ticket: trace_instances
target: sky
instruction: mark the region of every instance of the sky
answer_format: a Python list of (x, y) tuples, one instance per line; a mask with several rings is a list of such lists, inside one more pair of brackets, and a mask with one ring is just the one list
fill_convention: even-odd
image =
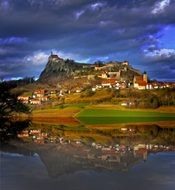
[(121, 61), (128, 60), (133, 67), (147, 72), (151, 79), (171, 81), (175, 81), (175, 0), (81, 0), (0, 0), (0, 79), (9, 79), (21, 77), (38, 77), (45, 66), (51, 51), (63, 58), (73, 59), (78, 62), (93, 63), (98, 60), (105, 61)]

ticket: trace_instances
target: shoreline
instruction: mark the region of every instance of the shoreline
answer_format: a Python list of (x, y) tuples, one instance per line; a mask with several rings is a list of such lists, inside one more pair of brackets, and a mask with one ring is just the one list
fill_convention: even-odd
[[(28, 114), (22, 114), (24, 113), (16, 114), (11, 117), (5, 117), (15, 120), (23, 120), (28, 119), (38, 123), (55, 124), (69, 124), (73, 126), (82, 124), (89, 125), (110, 125), (119, 124), (117, 125), (126, 124), (145, 124), (153, 123), (151, 124), (160, 123), (171, 123), (175, 122), (175, 107), (161, 107), (157, 109), (131, 109), (125, 108), (111, 104), (103, 104), (89, 105), (89, 104), (84, 107), (79, 107), (79, 105), (73, 105), (69, 104), (64, 108), (59, 108), (55, 107), (51, 108), (35, 109), (32, 113)], [(90, 123), (83, 122), (87, 120), (104, 120), (104, 123), (100, 122)], [(106, 120), (115, 120), (113, 123), (109, 122), (108, 124)], [(80, 120), (84, 118), (84, 121)], [(134, 122), (134, 118), (137, 120)], [(155, 122), (154, 120), (155, 117)]]

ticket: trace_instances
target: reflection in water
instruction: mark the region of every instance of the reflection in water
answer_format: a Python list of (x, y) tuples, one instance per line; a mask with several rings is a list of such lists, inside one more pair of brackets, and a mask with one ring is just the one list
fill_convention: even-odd
[(76, 142), (78, 144), (82, 144), (82, 143), (90, 145), (94, 144), (94, 143), (103, 145), (107, 145), (112, 146), (118, 144), (122, 144), (126, 146), (130, 146), (138, 144), (151, 144), (155, 146), (163, 147), (164, 146), (175, 145), (175, 126), (168, 127), (167, 125), (159, 126), (159, 124), (133, 124), (104, 126), (98, 125), (87, 125), (85, 126), (80, 124), (76, 126), (72, 126), (60, 124), (48, 124), (38, 123), (32, 122), (29, 127), (17, 132), (17, 137), (26, 141), (34, 142), (38, 144), (56, 143), (65, 144), (72, 142)]
[[(172, 153), (172, 159), (175, 159), (175, 134), (175, 128), (171, 127), (155, 125), (134, 125), (136, 124), (120, 125), (114, 126), (109, 128), (97, 126), (83, 126), (80, 124), (77, 126), (73, 126), (54, 124), (46, 124), (24, 121), (23, 122), (7, 123), (2, 126), (4, 126), (1, 131), (1, 137), (5, 134), (4, 138), (7, 143), (8, 139), (10, 144), (1, 146), (1, 155), (4, 164), (8, 163), (4, 159), (9, 159), (10, 155), (22, 155), (24, 156), (22, 160), (30, 157), (29, 161), (26, 165), (31, 164), (30, 159), (35, 160), (37, 166), (40, 165), (40, 169), (43, 173), (46, 169), (50, 179), (61, 179), (67, 176), (72, 182), (74, 185), (73, 178), (80, 172), (79, 176), (81, 179), (81, 172), (89, 176), (89, 172), (98, 180), (105, 180), (104, 176), (100, 179), (99, 175), (103, 174), (107, 175), (108, 180), (112, 180), (113, 185), (109, 184), (110, 189), (114, 189), (118, 188), (122, 189), (129, 188), (124, 185), (126, 183), (123, 174), (126, 178), (130, 178), (131, 173), (138, 175), (137, 167), (142, 168), (143, 162), (148, 163), (148, 167), (150, 167), (150, 159), (154, 158), (153, 154), (158, 155), (152, 167), (158, 163), (158, 167), (166, 163), (162, 160), (160, 163), (159, 155), (161, 151), (164, 157), (168, 159), (171, 151)], [(91, 178), (90, 183), (91, 189), (104, 189), (103, 182), (97, 188)], [(114, 172), (123, 172), (121, 173), (115, 174), (117, 179), (122, 178), (120, 188), (113, 178)], [(63, 189), (81, 189), (82, 187), (81, 180), (79, 180), (77, 188), (74, 188), (70, 186)], [(55, 181), (49, 181), (49, 183), (54, 190), (55, 188)], [(16, 134), (18, 141), (10, 141), (10, 137), (14, 138)], [(133, 184), (129, 184), (134, 188), (138, 187), (135, 180)], [(42, 189), (50, 189), (49, 187), (43, 185)], [(43, 178), (47, 178), (47, 174), (42, 174)], [(174, 172), (169, 177), (175, 177)], [(145, 189), (148, 184), (140, 189)], [(158, 185), (154, 188), (161, 189)], [(173, 168), (175, 163), (171, 162)], [(17, 173), (20, 168), (16, 168)], [(127, 170), (127, 174), (122, 173)], [(73, 179), (70, 179), (70, 175), (72, 175)], [(148, 172), (143, 170), (139, 172)], [(8, 170), (3, 172), (7, 174)], [(167, 190), (170, 186), (166, 186)], [(96, 172), (96, 174), (90, 172)], [(112, 172), (107, 174), (106, 172)]]
[(0, 141), (1, 143), (5, 143), (9, 141), (9, 139), (15, 138), (17, 135), (19, 133), (29, 126), (30, 124), (30, 120), (18, 121), (12, 121), (7, 118), (0, 118)]

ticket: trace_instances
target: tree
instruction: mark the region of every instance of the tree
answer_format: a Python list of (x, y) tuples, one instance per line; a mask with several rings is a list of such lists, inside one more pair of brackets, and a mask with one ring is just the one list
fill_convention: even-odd
[(160, 104), (159, 101), (158, 97), (154, 96), (150, 98), (150, 103), (152, 108), (158, 108)]
[(17, 99), (17, 97), (10, 92), (11, 88), (8, 84), (7, 86), (6, 83), (0, 83), (0, 93), (1, 91), (0, 96), (0, 117), (12, 115), (10, 114), (15, 112), (17, 113), (21, 112), (25, 113), (29, 113), (29, 108)]

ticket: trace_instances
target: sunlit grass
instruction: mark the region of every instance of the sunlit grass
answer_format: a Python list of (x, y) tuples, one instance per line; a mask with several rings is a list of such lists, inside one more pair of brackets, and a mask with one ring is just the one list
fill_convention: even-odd
[(175, 120), (175, 114), (173, 113), (167, 113), (153, 112), (137, 111), (119, 110), (115, 110), (95, 109), (86, 109), (82, 111), (81, 111), (77, 116), (80, 121), (86, 124), (105, 124), (124, 123), (144, 122), (167, 121), (170, 121)]

